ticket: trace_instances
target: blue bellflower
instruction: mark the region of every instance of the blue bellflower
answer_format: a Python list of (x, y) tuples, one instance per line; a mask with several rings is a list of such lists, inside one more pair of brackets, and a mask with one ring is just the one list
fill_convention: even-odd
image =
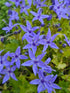
[(47, 7), (47, 5), (43, 3), (47, 2), (45, 1), (47, 0), (42, 1), (40, 0), (36, 0), (33, 2), (37, 5), (36, 8)]
[(10, 16), (10, 20), (19, 20), (19, 17), (17, 12), (16, 11), (12, 11), (12, 14), (8, 16)]
[(16, 63), (17, 68), (20, 68), (20, 59), (25, 59), (29, 58), (23, 55), (21, 55), (21, 53), (20, 46), (16, 49), (15, 53), (10, 53), (9, 56), (12, 57), (11, 64), (12, 66), (14, 62), (15, 63)]
[(30, 24), (28, 20), (26, 23), (27, 26), (20, 25), (20, 26), (24, 32), (26, 32), (22, 38), (23, 41), (25, 39), (29, 36), (34, 36), (34, 32), (32, 31), (36, 31), (35, 30), (40, 28), (37, 26), (32, 28), (31, 24)]
[(33, 11), (30, 11), (30, 13), (34, 16), (35, 16), (32, 21), (39, 20), (43, 25), (44, 23), (43, 19), (50, 17), (47, 15), (42, 15), (41, 12), (42, 14), (42, 9), (40, 7), (37, 13)]
[(63, 2), (65, 9), (67, 15), (70, 16), (70, 0), (60, 0), (60, 2)]
[(57, 0), (55, 0), (55, 4), (53, 8), (53, 9), (56, 13), (60, 21), (61, 18), (65, 18), (68, 19), (68, 15), (67, 17), (66, 12), (67, 11), (65, 7), (64, 8), (64, 3), (59, 3), (59, 1)]
[(42, 54), (37, 56), (36, 58), (34, 53), (33, 55), (33, 53), (29, 48), (29, 56), (31, 60), (29, 60), (23, 63), (22, 66), (29, 66), (33, 65), (32, 69), (33, 69), (34, 74), (36, 75), (38, 71), (38, 68), (36, 67), (43, 67), (44, 65), (44, 64), (41, 60), (45, 55), (47, 53), (42, 53)]
[(23, 49), (27, 49), (31, 48), (31, 50), (32, 48), (34, 55), (37, 49), (37, 46), (41, 45), (39, 44), (39, 40), (43, 37), (39, 35), (41, 34), (39, 33), (37, 34), (36, 34), (32, 37), (27, 37), (26, 39), (28, 43), (27, 45), (23, 47)]
[(21, 4), (20, 5), (20, 9), (21, 7), (20, 12), (20, 13), (24, 13), (23, 12), (27, 15), (29, 15), (27, 11), (27, 9), (29, 9), (31, 7), (25, 4), (25, 0), (23, 0)]
[(8, 0), (14, 2), (17, 8), (20, 4), (20, 1), (22, 0)]
[(58, 33), (53, 35), (51, 38), (51, 32), (49, 28), (48, 31), (46, 38), (45, 36), (45, 39), (42, 39), (38, 42), (43, 45), (44, 45), (43, 52), (47, 50), (46, 49), (48, 48), (49, 45), (51, 48), (59, 49), (58, 48), (54, 42), (53, 42), (56, 37), (58, 34)]
[(43, 73), (42, 69), (41, 71), (40, 69), (38, 73), (39, 79), (32, 80), (30, 83), (30, 84), (34, 84), (37, 85), (38, 83), (38, 88), (37, 89), (38, 93), (39, 93), (47, 89), (48, 93), (52, 93), (52, 91), (56, 91), (53, 89), (61, 89), (59, 86), (54, 83), (55, 79), (56, 81), (57, 75), (53, 76), (53, 75), (44, 76)]
[(4, 76), (2, 84), (3, 84), (7, 81), (8, 81), (10, 77), (17, 81), (17, 79), (14, 73), (13, 74), (14, 70), (15, 72), (16, 66), (11, 66), (13, 67), (7, 66), (5, 70), (4, 68), (1, 73), (1, 74), (5, 74), (5, 76)]
[(46, 71), (44, 72), (51, 73), (52, 72), (52, 68), (49, 66), (48, 65), (51, 60), (50, 56), (44, 63), (46, 65), (42, 67), (43, 72)]
[(13, 5), (8, 2), (7, 2), (4, 4), (8, 7), (12, 6)]
[(9, 25), (6, 27), (4, 27), (1, 29), (6, 31), (6, 33), (10, 32), (10, 30), (13, 30), (11, 29), (17, 25), (19, 24), (17, 23), (13, 25), (11, 20), (9, 20)]

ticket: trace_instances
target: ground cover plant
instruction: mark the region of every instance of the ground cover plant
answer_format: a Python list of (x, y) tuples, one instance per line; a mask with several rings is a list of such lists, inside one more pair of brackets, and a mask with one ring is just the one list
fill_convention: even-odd
[(1, 18), (0, 31), (0, 92), (5, 93), (5, 92), (8, 93), (70, 93), (70, 1), (68, 0), (2, 0), (4, 1), (0, 1), (1, 4), (0, 9), (1, 7), (0, 20)]

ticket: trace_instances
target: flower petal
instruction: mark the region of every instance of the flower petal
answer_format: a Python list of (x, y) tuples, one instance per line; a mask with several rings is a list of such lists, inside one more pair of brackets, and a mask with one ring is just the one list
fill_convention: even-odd
[(33, 65), (33, 71), (36, 77), (36, 75), (38, 70), (37, 65)]
[(14, 73), (11, 73), (10, 75), (13, 79), (17, 81), (17, 79)]
[(51, 41), (53, 41), (56, 37), (58, 34), (59, 33), (55, 34), (51, 37)]
[(31, 48), (31, 44), (27, 44), (27, 45), (23, 47), (23, 49), (27, 49)]
[(37, 89), (38, 93), (39, 93), (43, 91), (47, 89), (41, 84), (39, 84)]
[(41, 60), (45, 55), (47, 53), (45, 52), (43, 53), (42, 54), (37, 56), (37, 59)]
[(33, 54), (35, 54), (37, 49), (37, 47), (35, 46), (32, 47)]
[(55, 43), (50, 43), (50, 47), (52, 48), (59, 49)]
[(16, 63), (17, 68), (20, 68), (20, 60), (18, 59)]
[(27, 32), (27, 30), (25, 26), (24, 25), (20, 25), (21, 29), (25, 32)]
[(32, 20), (32, 22), (39, 19), (37, 17), (36, 18), (35, 16)]
[(7, 81), (9, 80), (9, 76), (10, 75), (6, 74), (3, 79), (2, 85), (3, 84)]
[(32, 11), (30, 11), (31, 14), (35, 16), (37, 15), (37, 13)]
[(31, 60), (30, 60), (28, 61), (27, 61), (21, 64), (23, 66), (31, 66), (33, 64)]
[(40, 18), (39, 20), (43, 25), (44, 23), (44, 22), (42, 18)]
[(29, 56), (31, 59), (35, 58), (35, 56), (31, 50), (30, 48), (29, 51)]
[(15, 51), (16, 55), (20, 55), (21, 52), (20, 47), (20, 46), (16, 49), (16, 53)]
[(34, 79), (36, 80), (33, 80), (29, 83), (32, 84), (36, 84), (34, 85), (39, 84), (39, 79)]
[(49, 64), (49, 63), (51, 60), (50, 56), (45, 62), (45, 64)]
[(32, 28), (31, 23), (30, 25), (29, 21), (26, 21), (27, 28), (30, 29)]
[(61, 89), (58, 85), (54, 84), (51, 86), (56, 89)]
[(45, 19), (46, 18), (50, 16), (46, 15), (41, 15), (41, 18)]
[(29, 57), (22, 55), (20, 55), (19, 58), (22, 59), (27, 59)]
[(51, 32), (49, 27), (48, 30), (46, 39), (49, 40), (51, 37)]
[(46, 51), (47, 47), (48, 49), (48, 44), (46, 44), (46, 46), (45, 44), (42, 52)]

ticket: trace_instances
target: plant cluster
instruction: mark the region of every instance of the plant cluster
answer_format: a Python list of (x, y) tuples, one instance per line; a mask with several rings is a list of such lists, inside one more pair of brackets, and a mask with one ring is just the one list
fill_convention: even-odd
[[(52, 59), (51, 57), (47, 56), (46, 58), (46, 56), (51, 49), (54, 49), (57, 53), (57, 51), (61, 51), (59, 52), (62, 53), (64, 52), (58, 47), (60, 43), (64, 49), (66, 46), (70, 47), (70, 41), (64, 33), (62, 34), (60, 34), (60, 31), (63, 29), (60, 27), (60, 23), (53, 25), (54, 28), (57, 28), (53, 31), (55, 32), (52, 34), (52, 30), (50, 26), (50, 23), (47, 22), (50, 22), (54, 17), (54, 20), (58, 20), (59, 21), (63, 19), (69, 20), (70, 18), (70, 1), (68, 0), (51, 0), (52, 4), (51, 2), (49, 6), (47, 0), (10, 0), (9, 1), (4, 4), (8, 7), (9, 7), (8, 14), (9, 24), (5, 27), (1, 28), (6, 32), (6, 35), (5, 36), (1, 36), (1, 43), (3, 47), (4, 48), (5, 40), (7, 40), (9, 44), (13, 41), (14, 37), (16, 40), (14, 44), (14, 48), (15, 47), (16, 49), (16, 51), (12, 52), (14, 49), (12, 48), (13, 46), (13, 45), (9, 47), (13, 49), (10, 51), (8, 51), (3, 55), (1, 54), (5, 51), (3, 48), (3, 50), (0, 51), (0, 77), (4, 76), (2, 83), (2, 84), (6, 83), (9, 79), (10, 77), (17, 81), (18, 80), (15, 75), (14, 72), (16, 69), (20, 69), (21, 66), (26, 66), (28, 70), (28, 67), (32, 67), (32, 72), (33, 70), (34, 75), (38, 77), (38, 79), (33, 79), (35, 80), (30, 81), (30, 84), (33, 84), (38, 85), (37, 92), (39, 93), (47, 89), (47, 91), (48, 93), (52, 93), (53, 90), (55, 93), (55, 89), (61, 89), (58, 85), (54, 83), (57, 77), (57, 75), (55, 75), (51, 74), (56, 72), (56, 69), (53, 69), (53, 67), (49, 66), (50, 62)], [(56, 41), (59, 40), (56, 38), (61, 36), (63, 36), (65, 44), (64, 42), (63, 45), (61, 40), (59, 43), (58, 45)], [(19, 45), (16, 45), (16, 42), (20, 41)], [(43, 31), (42, 31), (41, 31), (44, 27), (45, 32)], [(53, 16), (53, 11), (56, 14), (54, 15)], [(13, 7), (13, 4), (15, 4), (15, 7)], [(49, 11), (46, 12), (46, 9), (49, 10)], [(46, 23), (48, 23), (47, 27), (46, 24)], [(57, 29), (57, 33), (55, 30)], [(46, 32), (47, 34), (43, 34)], [(42, 59), (45, 58), (45, 60)], [(29, 21), (32, 20), (31, 22)], [(51, 12), (49, 12), (50, 10)], [(46, 30), (45, 29), (46, 28), (47, 28)], [(56, 64), (55, 62), (54, 64)], [(41, 50), (43, 51), (40, 51)], [(58, 67), (58, 64), (57, 65)], [(47, 30), (47, 32), (46, 31)]]

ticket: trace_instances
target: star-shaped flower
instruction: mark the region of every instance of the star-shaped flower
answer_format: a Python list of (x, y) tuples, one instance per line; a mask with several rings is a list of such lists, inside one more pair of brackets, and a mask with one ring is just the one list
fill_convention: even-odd
[(11, 64), (12, 66), (14, 62), (15, 63), (16, 63), (17, 68), (20, 68), (20, 59), (27, 59), (29, 57), (22, 55), (21, 54), (20, 46), (16, 49), (15, 53), (10, 53), (9, 56), (12, 57)]
[(12, 6), (13, 5), (8, 2), (7, 2), (4, 4), (8, 7)]
[(29, 56), (31, 60), (29, 60), (23, 63), (22, 66), (29, 66), (33, 65), (32, 69), (33, 69), (34, 74), (36, 75), (38, 71), (38, 68), (36, 67), (43, 67), (44, 65), (44, 64), (41, 60), (45, 55), (47, 53), (42, 53), (42, 54), (37, 56), (36, 58), (34, 53), (33, 55), (33, 53), (29, 48)]
[(36, 31), (34, 30), (39, 29), (39, 28), (40, 27), (36, 26), (32, 28), (31, 24), (30, 24), (28, 20), (26, 23), (27, 26), (21, 25), (20, 26), (24, 32), (26, 32), (22, 38), (23, 41), (25, 39), (29, 36), (34, 36), (34, 32), (32, 31)]
[(19, 17), (17, 12), (16, 11), (12, 11), (12, 14), (8, 16), (10, 16), (10, 20), (19, 20)]
[(40, 7), (37, 13), (33, 11), (30, 11), (30, 13), (34, 16), (35, 16), (32, 21), (39, 20), (43, 25), (44, 23), (43, 19), (50, 17), (47, 15), (42, 15), (41, 12), (42, 14), (42, 9)]
[(13, 25), (11, 20), (9, 20), (9, 25), (6, 27), (4, 27), (1, 29), (6, 31), (6, 33), (10, 32), (10, 30), (13, 30), (11, 29), (17, 25), (19, 24), (17, 23)]
[(31, 7), (25, 4), (25, 0), (23, 0), (21, 4), (20, 3), (21, 10), (20, 8), (20, 13), (24, 13), (23, 12), (27, 15), (28, 15), (27, 9), (29, 9)]
[(14, 2), (17, 8), (20, 4), (20, 1), (22, 0), (8, 0)]
[(5, 76), (4, 76), (2, 84), (3, 84), (7, 81), (8, 81), (10, 77), (17, 81), (17, 79), (14, 73), (13, 74), (14, 70), (15, 72), (16, 66), (11, 66), (13, 67), (7, 66), (6, 69), (2, 70), (1, 74), (5, 74)]
[(61, 3), (57, 0), (55, 0), (55, 3), (53, 9), (56, 13), (60, 21), (61, 18), (65, 18), (68, 19), (68, 16), (66, 15), (67, 11), (65, 7), (64, 8), (64, 3), (63, 2)]
[(38, 42), (43, 45), (44, 45), (43, 52), (47, 50), (46, 49), (48, 48), (49, 45), (51, 48), (59, 49), (58, 48), (54, 42), (53, 41), (56, 37), (58, 34), (58, 33), (53, 35), (51, 38), (51, 32), (49, 28), (48, 31), (46, 38), (45, 36), (45, 39), (42, 39)]
[(37, 34), (36, 34), (32, 37), (27, 37), (26, 39), (28, 43), (27, 45), (22, 48), (25, 49), (30, 49), (31, 47), (31, 50), (32, 48), (34, 55), (37, 49), (37, 46), (41, 45), (39, 44), (39, 40), (42, 39), (43, 35), (39, 35), (41, 34), (39, 33)]
[(46, 65), (42, 67), (42, 70), (48, 73), (51, 73), (53, 71), (51, 67), (49, 66), (48, 65), (51, 60), (50, 56), (44, 63)]
[(42, 1), (41, 0), (37, 0), (35, 1), (34, 1), (37, 6), (35, 7), (37, 8), (46, 7), (48, 5), (44, 4), (46, 2), (46, 0)]
[(43, 73), (42, 69), (41, 71), (40, 69), (38, 73), (39, 79), (32, 80), (30, 83), (30, 84), (34, 84), (37, 85), (38, 84), (37, 92), (39, 93), (47, 89), (48, 93), (52, 93), (52, 91), (56, 91), (53, 89), (61, 89), (59, 86), (54, 83), (55, 79), (56, 81), (57, 75), (53, 76), (53, 75), (44, 76)]

